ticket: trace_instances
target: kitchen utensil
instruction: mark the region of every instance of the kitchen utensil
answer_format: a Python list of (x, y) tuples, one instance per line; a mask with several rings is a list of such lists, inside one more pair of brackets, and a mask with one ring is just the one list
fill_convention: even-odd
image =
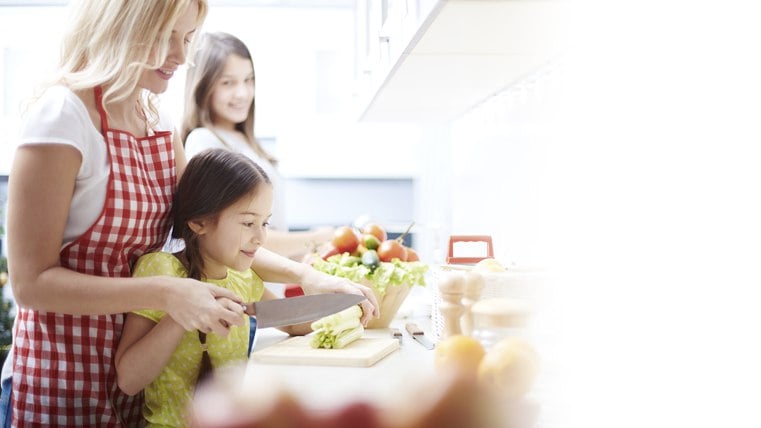
[(397, 328), (390, 328), (391, 335), (399, 341), (399, 344), (401, 347), (403, 338), (401, 331)]
[(409, 334), (419, 343), (427, 349), (430, 350), (434, 349), (434, 345), (425, 335), (424, 331), (418, 327), (415, 323), (406, 323), (405, 327)]
[(399, 348), (399, 342), (392, 338), (361, 338), (340, 349), (334, 349), (312, 348), (310, 344), (311, 336), (296, 336), (252, 353), (251, 358), (256, 362), (263, 363), (289, 365), (308, 365), (369, 367)]
[(338, 293), (334, 294), (321, 294), (302, 296), (248, 303), (243, 305), (246, 314), (257, 318), (257, 328), (273, 327), (297, 324), (316, 320), (325, 316), (330, 315), (357, 304), (366, 298), (362, 295)]

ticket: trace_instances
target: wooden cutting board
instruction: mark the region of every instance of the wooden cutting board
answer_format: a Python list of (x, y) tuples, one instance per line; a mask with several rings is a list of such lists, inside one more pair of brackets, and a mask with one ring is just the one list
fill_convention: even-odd
[(341, 349), (315, 349), (310, 346), (311, 336), (296, 336), (252, 353), (251, 358), (256, 362), (274, 364), (307, 365), (343, 366), (360, 367), (370, 367), (389, 354), (399, 349), (399, 343), (397, 339), (389, 338), (361, 338)]

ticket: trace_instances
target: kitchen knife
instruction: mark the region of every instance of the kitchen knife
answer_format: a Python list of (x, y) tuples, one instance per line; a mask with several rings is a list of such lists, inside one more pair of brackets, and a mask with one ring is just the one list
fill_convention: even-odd
[(425, 335), (423, 330), (418, 327), (415, 323), (406, 323), (405, 327), (408, 333), (419, 343), (427, 349), (430, 350), (434, 349), (434, 345)]
[(400, 347), (402, 344), (403, 337), (401, 331), (397, 328), (390, 328), (390, 330), (392, 337), (397, 339), (399, 343)]
[(258, 328), (274, 327), (297, 324), (316, 320), (335, 313), (357, 304), (366, 298), (361, 295), (341, 293), (334, 294), (320, 294), (285, 298), (248, 303), (243, 305), (245, 313), (256, 318)]

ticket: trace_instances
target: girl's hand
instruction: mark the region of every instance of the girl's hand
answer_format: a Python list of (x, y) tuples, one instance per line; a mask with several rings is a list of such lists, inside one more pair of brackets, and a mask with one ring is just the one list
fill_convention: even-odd
[(170, 278), (171, 282), (165, 305), (165, 312), (170, 316), (187, 331), (198, 330), (207, 333), (215, 333), (224, 337), (229, 333), (230, 326), (244, 324), (243, 309), (240, 304), (242, 300), (232, 291), (207, 283), (185, 278)]
[(364, 295), (367, 299), (359, 303), (363, 312), (360, 322), (366, 326), (371, 319), (380, 317), (377, 300), (372, 290), (368, 287), (351, 281), (347, 279), (327, 274), (309, 267), (304, 274), (300, 284), (307, 294), (332, 293), (346, 293)]

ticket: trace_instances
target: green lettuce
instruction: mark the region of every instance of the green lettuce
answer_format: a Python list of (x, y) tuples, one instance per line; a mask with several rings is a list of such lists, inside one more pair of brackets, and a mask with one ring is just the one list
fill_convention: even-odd
[(375, 288), (379, 295), (384, 296), (387, 286), (399, 286), (403, 284), (410, 286), (425, 286), (425, 275), (429, 266), (419, 261), (413, 262), (404, 262), (394, 259), (390, 262), (382, 262), (373, 270), (369, 267), (361, 263), (361, 259), (348, 253), (331, 256), (327, 260), (317, 259), (312, 266), (317, 270), (332, 275), (346, 278), (356, 282), (368, 284)]

